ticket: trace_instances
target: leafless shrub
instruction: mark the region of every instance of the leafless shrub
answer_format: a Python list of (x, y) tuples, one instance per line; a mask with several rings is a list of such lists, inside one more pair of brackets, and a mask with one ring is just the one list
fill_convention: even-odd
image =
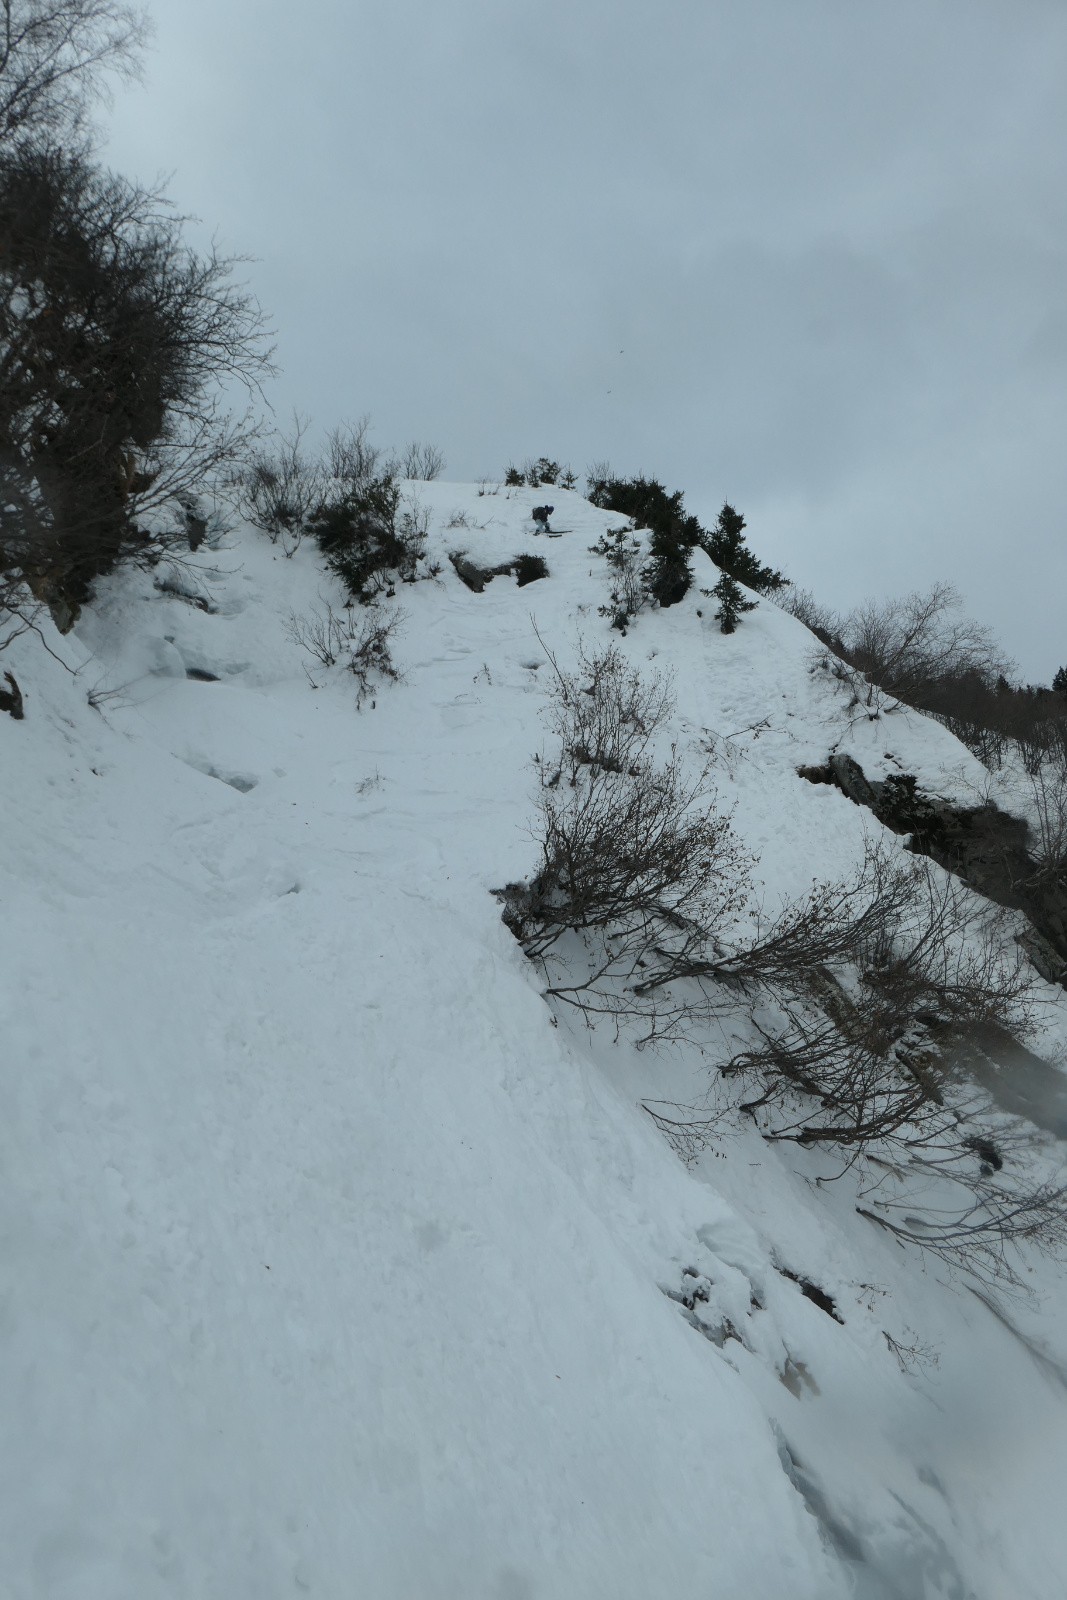
[(371, 419), (367, 413), (353, 423), (344, 423), (335, 428), (327, 435), (325, 453), (325, 469), (328, 476), (339, 484), (360, 489), (376, 478), (394, 476), (395, 463), (385, 458), (385, 453), (381, 448), (371, 444), (369, 438)]
[(322, 600), (319, 609), (304, 615), (291, 613), (286, 629), (288, 637), (327, 669), (340, 664), (355, 677), (358, 685), (357, 708), (361, 707), (372, 691), (376, 680), (399, 681), (401, 675), (392, 658), (391, 645), (402, 622), (401, 613), (393, 612), (386, 618), (373, 606), (336, 612), (328, 601)]
[(35, 636), (39, 648), (43, 649), (58, 665), (72, 677), (76, 677), (82, 668), (72, 666), (50, 644), (41, 623), (46, 608), (39, 602), (35, 601), (24, 584), (9, 580), (6, 575), (0, 573), (0, 628), (5, 630), (0, 637), (0, 652), (20, 637), (29, 632)]
[[(924, 858), (902, 854), (887, 844), (870, 845), (860, 869), (847, 881), (814, 884), (807, 896), (768, 919), (752, 908), (747, 861), (726, 817), (711, 808), (707, 769), (683, 777), (676, 748), (658, 754), (673, 704), (669, 685), (659, 676), (645, 681), (611, 648), (566, 674), (551, 657), (557, 684), (549, 721), (558, 749), (540, 759), (540, 867), (530, 885), (512, 887), (505, 915), (530, 956), (544, 961), (571, 934), (585, 942), (584, 964), (553, 980), (548, 991), (594, 1011), (642, 1021), (648, 1037), (694, 1033), (741, 994), (778, 1017), (754, 1024), (760, 1042), (728, 1064), (726, 1072), (756, 1075), (763, 1091), (749, 1107), (781, 1106), (798, 1092), (809, 1099), (767, 1130), (770, 1137), (858, 1146), (903, 1127), (940, 1094), (931, 1063), (940, 1053), (933, 1040), (991, 1024), (1016, 1033), (1026, 1025), (1032, 971), (980, 899)], [(753, 928), (744, 938), (737, 931), (742, 910)]]
[(788, 584), (783, 586), (774, 595), (775, 604), (809, 628), (823, 644), (840, 654), (842, 647), (842, 632), (845, 625), (844, 620), (835, 612), (818, 601), (811, 590)]
[(883, 1335), (889, 1349), (896, 1359), (902, 1373), (912, 1375), (919, 1373), (925, 1374), (940, 1365), (940, 1352), (936, 1346), (922, 1339), (912, 1329), (904, 1329), (902, 1338), (898, 1339), (883, 1329)]
[(325, 505), (328, 493), (328, 483), (322, 462), (306, 453), (303, 446), (310, 420), (294, 413), (292, 429), (288, 435), (279, 435), (274, 450), (258, 450), (237, 480), (238, 504), (247, 521), (268, 534), (272, 542), (281, 543), (286, 555), (291, 557), (299, 546), (309, 524)]
[[(356, 680), (358, 687), (356, 703), (358, 710), (372, 694), (376, 680), (400, 681), (401, 675), (392, 658), (392, 642), (402, 623), (401, 614), (394, 612), (387, 619), (372, 611), (363, 611), (345, 664)], [(371, 697), (372, 706), (376, 703)]]
[(1033, 853), (1039, 879), (1059, 881), (1067, 871), (1067, 771), (1058, 764), (1042, 764), (1030, 777), (1032, 809), (1036, 837)]
[[(1040, 1175), (1044, 1157), (1032, 1129), (1018, 1121), (1009, 1124), (979, 1117), (976, 1122), (948, 1115), (923, 1144), (908, 1151), (905, 1163), (889, 1167), (868, 1187), (858, 1211), (903, 1242), (910, 1243), (991, 1287), (1025, 1292), (1026, 1282), (1021, 1270), (1027, 1245), (1040, 1253), (1062, 1257), (1067, 1246), (1067, 1190), (1055, 1174)], [(997, 1166), (981, 1158), (981, 1148), (997, 1151)]]
[(327, 668), (334, 666), (351, 638), (353, 624), (350, 612), (336, 613), (329, 602), (322, 601), (322, 609), (306, 614), (290, 613), (285, 632), (290, 640), (304, 649)]
[(723, 1114), (710, 1114), (700, 1107), (683, 1106), (673, 1102), (643, 1100), (640, 1104), (686, 1166), (693, 1165), (723, 1130)]
[(440, 450), (429, 444), (412, 440), (400, 458), (397, 469), (399, 477), (411, 480), (432, 481), (439, 477), (445, 466), (444, 457)]
[[(862, 1163), (869, 1200), (864, 1212), (888, 1230), (980, 1278), (1019, 1284), (1014, 1253), (1026, 1243), (1058, 1253), (1067, 1241), (1067, 1193), (1056, 1179), (1035, 1177), (1035, 1130), (998, 1114), (953, 1065), (958, 1046), (990, 1029), (1019, 1036), (1027, 1032), (1033, 971), (1007, 938), (999, 920), (956, 882), (919, 859), (890, 874), (875, 864), (873, 899), (864, 887), (865, 906), (834, 929), (835, 961), (805, 973), (771, 947), (773, 980), (751, 970), (760, 945), (744, 953), (744, 969), (759, 982), (776, 1020), (752, 1022), (761, 1043), (729, 1062), (725, 1071), (756, 1077), (761, 1093), (745, 1104), (766, 1138), (835, 1149), (847, 1164)], [(816, 917), (816, 948), (828, 944)]]
[(996, 917), (954, 879), (919, 857), (895, 863), (884, 849), (870, 849), (861, 872), (850, 884), (816, 888), (806, 902), (786, 910), (776, 924), (718, 969), (719, 975), (732, 972), (769, 1000), (777, 1020), (752, 1023), (761, 1043), (735, 1057), (724, 1070), (756, 1076), (761, 1092), (745, 1109), (774, 1113), (760, 1126), (767, 1137), (855, 1150), (889, 1140), (908, 1145), (924, 1142), (945, 1111), (946, 1051), (964, 1035), (991, 1025), (1016, 1035), (1027, 1029), (1033, 972)]
[(679, 1006), (652, 1006), (635, 987), (650, 958), (693, 963), (705, 954), (716, 929), (743, 903), (748, 863), (726, 816), (715, 810), (705, 771), (686, 779), (674, 747), (657, 754), (673, 704), (669, 683), (658, 675), (644, 682), (614, 648), (593, 657), (583, 655), (579, 672), (565, 673), (550, 654), (558, 692), (549, 716), (559, 749), (540, 759), (540, 867), (532, 882), (505, 890), (505, 917), (530, 957), (548, 963), (572, 936), (581, 942), (585, 960), (577, 975), (561, 961), (548, 993), (587, 1012), (640, 1021), (649, 1040), (683, 1020)]
[(30, 631), (36, 631), (37, 622), (44, 608), (29, 597), (26, 591), (17, 583), (5, 584), (0, 578), (0, 626), (5, 630), (0, 636), (0, 652), (6, 649), (18, 638)]
[(883, 938), (887, 927), (895, 924), (909, 898), (913, 866), (901, 866), (885, 848), (869, 843), (860, 869), (850, 879), (814, 883), (806, 896), (785, 906), (776, 916), (769, 918), (757, 911), (752, 935), (731, 951), (722, 953), (708, 968), (676, 974), (729, 983), (746, 991), (758, 985), (788, 986), (803, 980), (806, 974), (854, 957), (859, 949), (871, 947)]
[(608, 459), (600, 459), (592, 463), (586, 470), (585, 478), (586, 498), (592, 503), (599, 506), (604, 503), (604, 490), (607, 484), (618, 477)]

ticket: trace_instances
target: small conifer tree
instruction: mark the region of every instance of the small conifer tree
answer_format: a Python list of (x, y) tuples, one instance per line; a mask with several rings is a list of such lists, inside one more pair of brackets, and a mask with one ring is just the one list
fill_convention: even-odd
[(658, 480), (641, 476), (625, 479), (616, 478), (607, 467), (598, 466), (589, 470), (589, 499), (596, 505), (631, 517), (635, 527), (650, 529), (649, 556), (643, 575), (648, 595), (661, 607), (671, 606), (682, 599), (692, 583), (691, 554), (700, 545), (720, 568), (758, 593), (779, 588), (787, 582), (782, 574), (759, 562), (744, 543), (745, 520), (729, 503), (724, 504), (715, 529), (706, 531), (695, 516), (686, 512), (681, 491), (669, 492)]
[(741, 615), (756, 608), (757, 602), (746, 599), (738, 582), (729, 572), (724, 571), (718, 582), (709, 593), (719, 602), (717, 616), (722, 634), (729, 634), (735, 631)]
[(644, 570), (644, 582), (650, 596), (662, 607), (673, 605), (683, 598), (692, 583), (690, 556), (700, 532), (696, 519), (685, 515), (682, 492), (669, 493), (658, 480), (638, 476), (630, 479), (603, 479), (596, 483), (596, 504), (630, 517), (636, 527), (650, 529), (649, 559)]
[(649, 558), (644, 571), (644, 579), (649, 593), (662, 608), (678, 603), (685, 596), (692, 582), (692, 571), (690, 565), (690, 546), (678, 538), (673, 530), (657, 528), (652, 531), (649, 547)]
[(1052, 690), (1067, 697), (1067, 667), (1060, 667), (1054, 676), (1052, 682)]
[(729, 502), (724, 502), (715, 528), (701, 542), (712, 560), (727, 573), (758, 592), (764, 592), (782, 587), (785, 581), (781, 573), (759, 562), (748, 547), (744, 537), (745, 519)]

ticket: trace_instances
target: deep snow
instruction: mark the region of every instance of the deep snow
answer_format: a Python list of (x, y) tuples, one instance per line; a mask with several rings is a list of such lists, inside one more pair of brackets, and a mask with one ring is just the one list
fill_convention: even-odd
[[(1051, 1600), (1063, 1592), (1067, 1544), (1060, 1503), (1067, 1467), (1067, 1298), (1057, 1266), (1031, 1262), (1032, 1299), (988, 1303), (945, 1267), (897, 1245), (854, 1212), (854, 1189), (736, 1120), (687, 1168), (641, 1108), (642, 1099), (702, 1103), (712, 1079), (699, 1052), (641, 1053), (550, 1012), (490, 890), (532, 869), (533, 772), (550, 675), (538, 634), (566, 664), (580, 642), (607, 644), (607, 568), (587, 547), (619, 518), (555, 489), (557, 540), (535, 534), (527, 513), (540, 494), (437, 483), (411, 487), (430, 512), (440, 578), (398, 588), (400, 682), (357, 711), (352, 678), (320, 668), (286, 635), (286, 618), (341, 599), (311, 543), (290, 558), (248, 529), (199, 561), (205, 612), (138, 572), (108, 580), (72, 637), (19, 638), (4, 655), (27, 697), (23, 724), (0, 718), (0, 1022), (3, 1026), (0, 1593), (11, 1600), (351, 1600), (656, 1600), (682, 1592), (718, 1600)], [(803, 783), (795, 768), (848, 748), (871, 775), (908, 770), (942, 794), (967, 794), (986, 774), (945, 730), (910, 711), (852, 712), (805, 629), (766, 600), (725, 638), (697, 587), (679, 607), (642, 616), (621, 644), (632, 660), (674, 673), (679, 740), (714, 750), (718, 784), (770, 902), (849, 869), (875, 824), (835, 790)], [(547, 557), (551, 577), (522, 589), (505, 576), (473, 595), (443, 558), (458, 547), (496, 562), (526, 548)], [(780, 1267), (814, 1280), (835, 1298), (840, 1324), (806, 1298)], [(688, 1313), (677, 1297), (695, 1281), (706, 1295)], [(1063, 1036), (1050, 994), (1048, 1047)]]

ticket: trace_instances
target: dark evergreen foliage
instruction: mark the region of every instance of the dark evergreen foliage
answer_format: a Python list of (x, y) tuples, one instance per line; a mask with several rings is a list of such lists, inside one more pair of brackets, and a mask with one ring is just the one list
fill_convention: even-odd
[(722, 633), (729, 634), (735, 631), (741, 615), (756, 608), (756, 602), (746, 599), (740, 585), (730, 573), (723, 572), (717, 584), (708, 593), (718, 601), (717, 619)]
[(394, 576), (406, 581), (412, 579), (423, 545), (418, 531), (409, 526), (411, 518), (399, 518), (400, 492), (395, 478), (389, 473), (360, 485), (351, 485), (343, 497), (322, 507), (309, 526), (332, 571), (345, 583), (351, 595), (365, 603), (392, 584)]
[(762, 593), (782, 587), (787, 582), (781, 573), (759, 562), (748, 547), (744, 537), (745, 519), (729, 502), (724, 502), (715, 529), (708, 533), (701, 532), (699, 542), (718, 566), (748, 587)]
[(512, 569), (515, 574), (518, 586), (522, 587), (545, 578), (549, 577), (549, 568), (544, 558), (538, 555), (526, 553), (520, 553), (513, 558)]
[(637, 527), (645, 527), (651, 530), (650, 556), (644, 575), (648, 591), (657, 603), (665, 607), (676, 603), (684, 597), (692, 582), (690, 559), (692, 550), (699, 540), (701, 530), (697, 519), (685, 513), (682, 492), (669, 493), (659, 481), (638, 476), (630, 479), (603, 479), (592, 482), (590, 498), (602, 507), (631, 517)]
[(650, 594), (663, 607), (681, 600), (693, 582), (690, 561), (692, 549), (700, 545), (723, 571), (760, 593), (779, 588), (787, 582), (781, 573), (757, 561), (744, 540), (745, 519), (728, 503), (724, 503), (715, 530), (705, 530), (696, 517), (686, 512), (681, 491), (669, 493), (658, 480), (638, 476), (628, 479), (591, 475), (589, 482), (589, 499), (596, 505), (631, 516), (636, 526), (651, 529), (651, 549), (645, 579)]

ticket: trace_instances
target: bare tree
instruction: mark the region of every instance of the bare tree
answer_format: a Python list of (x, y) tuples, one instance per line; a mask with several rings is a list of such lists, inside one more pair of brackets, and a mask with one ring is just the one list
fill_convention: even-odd
[(101, 170), (83, 151), (16, 142), (0, 150), (0, 488), (7, 513), (0, 543), (0, 568), (8, 587), (22, 579), (63, 628), (71, 624), (94, 578), (121, 560), (152, 548), (137, 519), (184, 491), (193, 492), (248, 447), (257, 430), (250, 411), (235, 418), (220, 401), (222, 386), (235, 380), (253, 394), (270, 366), (265, 322), (253, 298), (233, 277), (235, 263), (212, 252), (200, 257), (184, 243), (183, 224), (163, 195)]
[(83, 125), (87, 102), (102, 93), (108, 72), (128, 80), (139, 73), (139, 56), (148, 32), (144, 14), (116, 0), (0, 0), (0, 144), (28, 135), (77, 133)]
[(586, 498), (595, 505), (600, 506), (606, 504), (606, 486), (618, 476), (608, 459), (602, 458), (591, 463), (585, 472), (585, 484)]
[(843, 625), (846, 659), (882, 689), (905, 702), (920, 705), (941, 680), (963, 678), (971, 674), (989, 683), (1011, 668), (988, 628), (959, 614), (960, 596), (948, 583), (937, 583), (926, 593), (916, 593), (884, 602), (868, 601), (849, 616)]
[(1058, 764), (1045, 764), (1029, 776), (1036, 837), (1033, 855), (1036, 867), (1035, 880), (1040, 883), (1059, 883), (1067, 873), (1067, 769)]

